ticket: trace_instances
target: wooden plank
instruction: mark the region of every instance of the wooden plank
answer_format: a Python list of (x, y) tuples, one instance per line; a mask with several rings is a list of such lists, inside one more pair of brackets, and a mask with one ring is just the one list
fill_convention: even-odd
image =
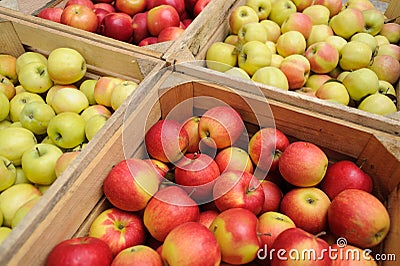
[(387, 207), (390, 217), (391, 223), (391, 227), (387, 236), (385, 240), (384, 245), (383, 254), (392, 256), (394, 254), (396, 257), (396, 261), (392, 259), (393, 260), (388, 260), (383, 262), (383, 266), (393, 266), (398, 265), (398, 259), (400, 256), (400, 247), (399, 243), (400, 235), (400, 203), (399, 205), (400, 199), (400, 185), (396, 185), (393, 190), (388, 197), (387, 203)]
[(396, 17), (396, 23), (400, 23), (400, 1), (396, 0), (391, 0), (389, 3), (389, 4), (386, 11), (385, 12), (385, 16), (389, 18), (390, 19), (395, 19)]
[(9, 54), (15, 57), (17, 57), (23, 53), (25, 52), (25, 50), (20, 40), (18, 35), (15, 30), (12, 23), (8, 21), (2, 21), (0, 18), (0, 53), (7, 54)]

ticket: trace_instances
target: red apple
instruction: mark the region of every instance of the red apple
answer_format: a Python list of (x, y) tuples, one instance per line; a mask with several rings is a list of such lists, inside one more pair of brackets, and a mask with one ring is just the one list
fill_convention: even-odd
[(132, 21), (132, 26), (133, 30), (132, 35), (132, 43), (137, 45), (138, 44), (144, 39), (149, 36), (149, 33), (147, 27), (147, 12), (141, 12), (143, 13), (138, 13), (133, 16)]
[(61, 23), (61, 15), (63, 11), (63, 8), (59, 7), (49, 7), (41, 10), (37, 15), (38, 17), (56, 22)]
[(106, 10), (110, 12), (114, 12), (116, 11), (113, 5), (109, 3), (102, 2), (100, 3), (95, 3), (93, 7), (93, 9), (100, 8)]
[(267, 170), (275, 171), (277, 170), (280, 157), (282, 153), (286, 148), (289, 144), (289, 140), (283, 132), (275, 128), (263, 128), (255, 133), (251, 138), (249, 142), (248, 148), (248, 152), (254, 164), (259, 168), (264, 171), (269, 171)]
[(304, 86), (310, 74), (311, 68), (310, 63), (306, 57), (302, 55), (298, 54), (293, 54), (284, 58), (281, 63), (279, 68), (285, 75), (288, 81), (289, 87), (292, 90), (299, 89)]
[(149, 37), (147, 37), (140, 41), (138, 45), (139, 46), (144, 46), (154, 44), (158, 43), (157, 42), (157, 37), (151, 36)]
[(98, 21), (97, 17), (92, 8), (84, 5), (76, 4), (72, 4), (65, 7), (61, 15), (60, 22), (63, 24), (91, 32), (96, 32), (98, 25)]
[(111, 264), (113, 257), (110, 247), (106, 243), (100, 239), (86, 236), (87, 237), (82, 237), (67, 239), (59, 243), (54, 247), (52, 249), (46, 259), (45, 266), (67, 266), (90, 265), (107, 266)]
[(342, 160), (332, 164), (328, 166), (325, 176), (321, 184), (321, 189), (328, 195), (331, 200), (338, 194), (342, 191), (349, 188), (354, 188), (363, 190), (370, 193), (372, 192), (373, 186), (372, 178), (353, 162), (348, 160)]
[(144, 159), (145, 162), (149, 164), (158, 175), (161, 181), (164, 179), (162, 178), (166, 178), (169, 171), (169, 166), (163, 162), (160, 161), (155, 159)]
[(176, 186), (169, 186), (159, 190), (149, 202), (144, 211), (143, 218), (144, 223), (148, 231), (157, 241), (164, 241), (169, 232), (177, 226), (186, 222), (193, 221), (197, 221), (199, 218), (199, 208), (196, 202), (190, 198), (184, 190)]
[(117, 256), (115, 256), (112, 262), (111, 266), (132, 266), (140, 264), (141, 265), (164, 266), (161, 258), (157, 251), (148, 246), (144, 245), (134, 245), (136, 246), (129, 247), (119, 252)]
[(100, 26), (100, 34), (118, 40), (122, 41), (127, 42), (131, 40), (133, 31), (132, 24), (132, 18), (128, 14), (120, 12), (111, 12), (104, 17)]
[(187, 150), (187, 152), (191, 153), (198, 152), (199, 150), (199, 145), (200, 139), (198, 131), (198, 126), (200, 119), (200, 117), (196, 116), (192, 117), (191, 117), (184, 122), (183, 123), (182, 127), (185, 129), (188, 134), (189, 138), (189, 144)]
[(221, 173), (224, 172), (237, 170), (238, 171), (244, 171), (249, 173), (253, 173), (253, 165), (249, 155), (246, 151), (239, 147), (231, 146), (219, 151), (215, 157), (215, 161), (217, 164)]
[(213, 193), (215, 204), (221, 212), (230, 208), (245, 208), (257, 215), (261, 212), (264, 202), (264, 192), (259, 180), (249, 173), (240, 171), (232, 171), (228, 172), (225, 172), (220, 175), (216, 181), (213, 189)]
[(343, 3), (342, 0), (315, 0), (313, 4), (314, 5), (322, 5), (328, 8), (330, 12), (330, 17), (332, 17), (340, 12), (342, 8)]
[(192, 16), (193, 14), (194, 7), (198, 0), (184, 0), (185, 4), (185, 8), (188, 13)]
[(132, 16), (138, 13), (143, 12), (146, 8), (146, 0), (115, 0), (114, 5), (116, 9), (120, 12), (122, 12)]
[(169, 27), (165, 28), (158, 34), (157, 42), (159, 43), (163, 42), (176, 40), (178, 38), (183, 34), (184, 30), (183, 28), (174, 26)]
[(111, 4), (114, 0), (93, 0), (94, 3), (107, 3)]
[(375, 246), (382, 242), (389, 231), (390, 225), (390, 218), (387, 210), (383, 204), (373, 195), (365, 191), (358, 189), (346, 189), (338, 194), (333, 200), (328, 210), (328, 222), (330, 230), (336, 236), (345, 238), (349, 243), (362, 248), (367, 248)]
[(94, 8), (93, 10), (97, 17), (98, 21), (98, 26), (96, 32), (99, 33), (100, 33), (101, 28), (100, 26), (104, 17), (109, 13), (110, 13), (110, 11), (100, 8)]
[(108, 244), (114, 256), (126, 248), (144, 243), (146, 238), (146, 231), (141, 217), (134, 213), (123, 211), (116, 208), (111, 208), (104, 211), (97, 216), (91, 224), (89, 231), (89, 236), (99, 238)]
[(262, 180), (261, 183), (264, 193), (264, 203), (261, 212), (262, 213), (270, 211), (278, 211), (283, 195), (282, 191), (278, 185), (268, 180)]
[(202, 11), (207, 6), (211, 0), (198, 0), (195, 5), (193, 10), (193, 14), (194, 18), (198, 16)]
[(182, 22), (186, 29), (193, 21), (193, 19), (189, 18), (187, 19), (182, 20)]
[(144, 209), (150, 199), (157, 191), (160, 179), (154, 170), (143, 160), (131, 158), (122, 161), (113, 167), (106, 177), (103, 183), (103, 191), (108, 200), (116, 207), (126, 211), (138, 211)]
[(152, 0), (147, 4), (147, 8), (148, 10), (154, 7), (162, 5), (169, 5), (175, 8), (179, 15), (182, 16), (185, 12), (185, 1), (183, 0)]
[(259, 232), (260, 236), (261, 248), (268, 248), (270, 249), (272, 245), (276, 238), (279, 234), (287, 229), (296, 227), (294, 222), (287, 216), (278, 212), (270, 211), (262, 214), (258, 217), (259, 223)]
[(148, 11), (147, 21), (148, 29), (149, 33), (153, 36), (158, 36), (158, 35), (162, 30), (163, 29), (172, 26), (179, 27), (180, 23), (180, 19), (179, 14), (175, 8), (169, 5), (162, 5), (154, 7)]
[(312, 73), (325, 74), (330, 72), (335, 69), (339, 62), (339, 53), (337, 49), (331, 44), (327, 42), (318, 42), (309, 46), (305, 52), (305, 57), (309, 60)]
[(68, 6), (75, 4), (85, 5), (86, 6), (92, 9), (94, 8), (94, 3), (90, 0), (69, 0), (65, 3), (64, 8), (66, 8)]
[(280, 172), (283, 178), (288, 182), (293, 185), (301, 187), (309, 187), (317, 185), (324, 177), (328, 164), (328, 159), (325, 153), (317, 146), (311, 142), (301, 141), (297, 141), (290, 144), (281, 155), (278, 166)]
[(167, 236), (164, 241), (161, 252), (162, 259), (166, 265), (189, 265), (193, 266), (212, 265), (219, 265), (221, 261), (221, 252), (217, 240), (211, 231), (204, 225), (194, 221), (184, 223), (174, 228)]
[(157, 122), (149, 129), (145, 135), (145, 145), (148, 153), (151, 157), (159, 160), (163, 162), (175, 162), (182, 158), (188, 146), (189, 142), (189, 138), (187, 133), (179, 122), (172, 120), (164, 119)]
[(219, 212), (216, 210), (204, 210), (206, 211), (201, 211), (199, 217), (198, 222), (204, 225), (208, 228), (209, 228), (214, 219), (218, 216)]

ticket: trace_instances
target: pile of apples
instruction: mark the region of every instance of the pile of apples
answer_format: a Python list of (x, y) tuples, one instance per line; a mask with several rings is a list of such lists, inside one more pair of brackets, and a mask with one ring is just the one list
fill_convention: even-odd
[[(342, 160), (330, 163), (324, 151), (313, 143), (299, 140), (290, 141), (286, 135), (278, 129), (265, 127), (260, 129), (251, 136), (246, 145), (240, 145), (240, 139), (246, 136), (244, 123), (241, 116), (235, 109), (225, 105), (209, 108), (203, 115), (191, 117), (182, 122), (165, 118), (152, 125), (143, 138), (149, 158), (128, 158), (118, 163), (110, 170), (103, 183), (103, 191), (111, 206), (99, 214), (92, 222), (87, 236), (63, 240), (51, 249), (45, 265), (65, 265), (77, 259), (90, 265), (241, 265), (298, 265), (342, 265), (351, 261), (360, 263), (356, 257), (351, 258), (344, 256), (345, 252), (359, 253), (363, 265), (376, 265), (371, 255), (361, 249), (368, 249), (381, 243), (389, 231), (390, 221), (386, 207), (371, 193), (373, 188), (372, 178), (352, 161)], [(314, 256), (302, 258), (307, 250), (315, 252)], [(297, 257), (293, 250), (298, 251)]]
[(0, 243), (8, 234), (23, 218), (53, 182), (59, 177), (81, 150), (96, 134), (112, 114), (121, 104), (136, 88), (138, 84), (132, 81), (127, 81), (114, 77), (103, 76), (96, 80), (84, 78), (87, 70), (85, 58), (75, 49), (62, 47), (52, 50), (48, 57), (36, 52), (26, 52), (17, 57), (6, 54), (0, 54), (0, 227)]
[(133, 1), (121, 0), (68, 0), (63, 7), (50, 7), (42, 9), (37, 16), (46, 19), (91, 32), (94, 32), (117, 40), (131, 43), (136, 45), (143, 46), (177, 39), (205, 7), (211, 0), (137, 0)]
[(234, 9), (229, 16), (230, 33), (223, 41), (213, 43), (206, 52), (206, 64), (208, 68), (285, 90), (291, 90), (336, 103), (357, 108), (369, 112), (384, 115), (396, 112), (396, 89), (400, 75), (400, 25), (386, 19), (383, 13), (368, 0), (350, 0), (342, 2), (342, 0), (247, 0), (245, 4)]

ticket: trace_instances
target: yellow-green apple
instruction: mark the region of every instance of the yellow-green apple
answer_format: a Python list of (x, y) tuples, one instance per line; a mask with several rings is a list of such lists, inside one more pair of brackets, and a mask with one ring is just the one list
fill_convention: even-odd
[(244, 70), (238, 67), (233, 67), (224, 72), (224, 73), (232, 77), (235, 77), (243, 79), (251, 79), (248, 73)]
[(25, 65), (21, 68), (18, 74), (18, 78), (19, 82), (27, 91), (35, 93), (41, 93), (45, 92), (50, 89), (53, 84), (53, 82), (49, 74), (46, 64), (39, 62), (34, 62)]
[(277, 53), (284, 57), (295, 54), (300, 54), (300, 55), (304, 53), (306, 49), (306, 40), (302, 33), (301, 32), (292, 30), (284, 33), (279, 37), (277, 41), (276, 46)]
[(0, 210), (0, 226), (2, 226), (3, 222), (3, 215)]
[(369, 69), (373, 70), (376, 74), (378, 76), (379, 80), (384, 80), (392, 84), (394, 84), (399, 80), (400, 74), (400, 62), (393, 57), (388, 55), (378, 55), (373, 58), (372, 62), (369, 67)]
[(313, 4), (316, 5), (322, 5), (328, 8), (330, 12), (330, 17), (332, 17), (336, 15), (341, 11), (342, 7), (342, 1), (340, 0), (315, 0)]
[(16, 211), (27, 202), (34, 198), (43, 195), (34, 185), (30, 184), (16, 184), (3, 191), (0, 195), (0, 211), (2, 212), (4, 220), (3, 221), (3, 225), (6, 226), (11, 227), (11, 221), (14, 216)]
[(36, 203), (40, 200), (41, 196), (31, 199), (19, 208), (18, 209), (15, 213), (11, 222), (11, 228), (15, 228), (23, 219), (29, 212)]
[(373, 36), (377, 35), (381, 30), (384, 24), (384, 18), (385, 20), (384, 14), (379, 10), (374, 8), (372, 9), (366, 10), (362, 11), (362, 12), (364, 19), (364, 28), (363, 32), (367, 33)]
[(352, 71), (342, 71), (337, 77), (336, 79), (341, 82), (343, 82), (344, 78)]
[(245, 5), (251, 7), (257, 14), (260, 21), (263, 20), (267, 19), (270, 13), (271, 9), (271, 1), (269, 0), (246, 0), (246, 1)]
[[(251, 79), (256, 82), (257, 82), (277, 88), (284, 89), (282, 90), (287, 90), (289, 89), (289, 85), (288, 80), (284, 73), (277, 67), (270, 66), (266, 66), (266, 67), (259, 68), (253, 75)], [(283, 57), (282, 60), (283, 62)]]
[(44, 194), (51, 186), (52, 185), (35, 185), (42, 194)]
[(112, 92), (111, 97), (111, 106), (115, 111), (121, 105), (138, 86), (138, 83), (137, 83), (133, 81), (123, 81), (116, 86)]
[(33, 101), (35, 102), (30, 102), (24, 105), (24, 107), (21, 111), (20, 116), (20, 122), (23, 127), (28, 129), (37, 135), (41, 135), (47, 133), (47, 127), (49, 122), (55, 115), (53, 108), (49, 105), (43, 102), (37, 101)]
[[(161, 256), (165, 264), (170, 265), (198, 265), (198, 266), (207, 264), (214, 265), (219, 265), (221, 261), (221, 253), (219, 245), (215, 236), (207, 227), (200, 223), (195, 221), (190, 221), (176, 226), (166, 237), (162, 246)], [(196, 242), (192, 240), (196, 238)]]
[(91, 117), (86, 121), (85, 128), (85, 135), (87, 140), (90, 141), (104, 125), (107, 121), (107, 117), (101, 114), (98, 114)]
[[(289, 228), (279, 234), (269, 249), (277, 250), (280, 252), (273, 253), (272, 256), (270, 265), (273, 266), (282, 265), (282, 261), (287, 265), (295, 265), (314, 266), (331, 265), (331, 260), (328, 255), (324, 254), (329, 248), (329, 244), (324, 240), (315, 235), (311, 234), (300, 228), (295, 227), (293, 228)], [(293, 252), (294, 249), (297, 252)]]
[(101, 76), (97, 81), (94, 88), (94, 97), (97, 104), (99, 104), (103, 105), (107, 107), (111, 107), (111, 99), (112, 93), (115, 87), (119, 84), (125, 81), (119, 78), (106, 76)]
[(328, 210), (328, 222), (330, 230), (334, 235), (346, 238), (349, 243), (362, 248), (367, 248), (375, 246), (382, 242), (389, 231), (390, 225), (390, 218), (386, 207), (373, 195), (363, 190), (350, 188), (343, 191), (336, 195), (331, 204)]
[(51, 106), (54, 110), (57, 115), (63, 112), (71, 112), (80, 113), (90, 105), (87, 98), (83, 92), (75, 88), (70, 88), (66, 87), (68, 88), (63, 88), (55, 92), (51, 100)]
[(317, 98), (325, 100), (336, 103), (339, 103), (344, 105), (348, 105), (350, 101), (350, 97), (348, 92), (346, 88), (341, 82), (331, 81), (332, 82), (327, 82), (321, 85), (317, 90), (315, 94)]
[(213, 221), (209, 228), (216, 238), (219, 244), (221, 252), (221, 258), (223, 262), (231, 264), (245, 264), (254, 260), (257, 256), (257, 252), (260, 248), (260, 244), (258, 234), (258, 220), (256, 215), (252, 212), (243, 208), (231, 208), (220, 213)]
[(319, 74), (324, 74), (328, 73), (334, 69), (335, 69), (339, 61), (339, 52), (334, 46), (329, 43), (325, 41), (326, 42), (318, 42), (313, 44), (308, 47), (304, 54), (310, 63), (310, 67), (312, 72)]
[(228, 171), (221, 174), (216, 181), (213, 188), (213, 194), (215, 205), (221, 212), (231, 208), (244, 208), (253, 212), (256, 216), (261, 212), (264, 202), (264, 192), (259, 180), (250, 173), (241, 171)]
[(23, 87), (22, 85), (17, 85), (16, 87), (15, 85), (15, 90), (16, 94), (18, 94), (22, 92), (26, 92), (26, 91)]
[(355, 8), (360, 10), (361, 11), (372, 9), (375, 9), (374, 5), (372, 4), (370, 0), (348, 0), (346, 4), (345, 3), (344, 8)]
[(16, 58), (16, 70), (17, 76), (24, 65), (35, 62), (39, 62), (44, 64), (47, 65), (47, 58), (43, 55), (37, 52), (25, 52)]
[(16, 166), (21, 165), (21, 159), (24, 152), (34, 146), (37, 142), (35, 135), (29, 130), (22, 127), (10, 127), (0, 130), (0, 156), (6, 157), (9, 160)]
[(169, 233), (177, 226), (186, 222), (197, 221), (199, 217), (199, 207), (195, 201), (189, 197), (189, 195), (181, 188), (177, 186), (169, 186), (160, 189), (150, 200), (144, 210), (143, 217), (144, 225), (152, 236), (157, 240), (163, 242)]
[(263, 20), (262, 19), (259, 23), (264, 26), (267, 32), (267, 40), (269, 41), (276, 42), (278, 38), (281, 34), (281, 30), (279, 25), (275, 22), (271, 20), (267, 19)]
[(313, 25), (317, 25), (322, 24), (328, 25), (330, 17), (330, 13), (329, 9), (325, 6), (321, 5), (311, 5), (303, 10), (302, 13), (310, 17), (311, 21), (312, 21)]
[(83, 110), (81, 114), (80, 114), (85, 121), (88, 121), (90, 118), (91, 117), (95, 115), (100, 114), (108, 118), (112, 115), (111, 111), (104, 106), (103, 105), (95, 104), (96, 105), (92, 105)]
[(71, 4), (64, 8), (63, 12), (61, 14), (60, 21), (61, 23), (72, 27), (91, 32), (96, 32), (98, 25), (98, 20), (96, 15), (92, 8), (84, 5), (78, 4)]
[(57, 84), (71, 84), (76, 82), (82, 79), (86, 73), (87, 68), (85, 59), (80, 52), (75, 49), (63, 47), (61, 48), (57, 48), (51, 51), (48, 57), (47, 67), (49, 75), (53, 81)]
[(388, 40), (390, 43), (395, 44), (399, 43), (400, 39), (400, 25), (394, 22), (388, 22), (390, 23), (385, 23), (382, 27), (380, 33), (379, 31), (379, 35), (385, 36)]
[(15, 184), (17, 172), (16, 173), (16, 168), (11, 161), (10, 161), (6, 158), (2, 156), (0, 156), (0, 192), (5, 190)]
[(374, 71), (370, 69), (366, 68), (362, 68), (351, 72), (347, 74), (343, 80), (343, 84), (347, 89), (351, 99), (356, 100), (354, 101), (359, 101), (369, 94), (373, 94), (377, 92), (379, 87), (379, 81), (378, 77)]
[(283, 60), (283, 56), (282, 56), (278, 54), (272, 54), (271, 58), (271, 62), (270, 66), (273, 67), (280, 69), (279, 68)]
[(234, 170), (241, 171), (250, 172), (248, 173), (253, 173), (253, 167), (251, 159), (249, 155), (246, 151), (239, 147), (232, 146), (223, 149), (219, 151), (214, 159), (218, 166), (221, 173)]
[(1, 121), (0, 122), (0, 130), (1, 130), (10, 126), (12, 123), (11, 121), (5, 119)]
[(329, 75), (325, 74), (311, 74), (307, 80), (305, 84), (306, 87), (310, 88), (315, 92), (317, 91), (320, 86), (329, 80), (332, 79)]
[(94, 88), (97, 81), (96, 79), (86, 79), (80, 84), (79, 89), (80, 90), (84, 93), (87, 98), (89, 102), (89, 105), (95, 105), (96, 103), (94, 96)]
[(82, 264), (91, 265), (106, 266), (111, 265), (113, 259), (113, 255), (109, 246), (102, 240), (94, 237), (85, 236), (83, 237), (79, 237), (67, 239), (60, 242), (55, 246), (51, 250), (46, 259), (45, 266), (58, 266), (77, 265), (77, 261)]
[(135, 263), (144, 265), (163, 266), (163, 262), (158, 252), (152, 248), (146, 245), (136, 245), (127, 248), (119, 252), (114, 258), (111, 265), (116, 266), (126, 266)]
[(280, 212), (290, 217), (296, 226), (312, 234), (316, 234), (327, 230), (327, 212), (331, 202), (328, 196), (321, 189), (314, 187), (308, 187), (304, 188), (295, 188), (286, 193), (281, 200), (280, 208)]
[(376, 55), (389, 55), (400, 61), (400, 46), (394, 44), (390, 44), (384, 44), (379, 46), (379, 50), (378, 48), (377, 51)]
[(384, 36), (382, 35), (377, 34), (379, 35), (375, 35), (374, 38), (377, 40), (378, 44), (379, 47), (385, 44), (390, 44), (389, 40)]
[(59, 23), (61, 23), (61, 15), (63, 11), (64, 8), (62, 7), (46, 7), (48, 8), (43, 8), (37, 15), (37, 17), (53, 21)]
[(0, 121), (2, 121), (9, 117), (10, 107), (10, 103), (6, 95), (0, 92)]
[(224, 43), (230, 44), (235, 46), (237, 44), (238, 40), (238, 36), (234, 34), (230, 34), (224, 39)]
[(278, 164), (279, 171), (284, 179), (291, 184), (300, 187), (309, 187), (317, 185), (321, 181), (325, 174), (328, 164), (328, 159), (323, 150), (313, 143), (305, 141), (296, 141), (289, 144), (289, 146), (283, 151)]
[(238, 41), (242, 44), (243, 44), (250, 41), (259, 41), (265, 43), (267, 40), (267, 32), (264, 26), (258, 22), (251, 22), (243, 25), (242, 26), (239, 30), (237, 34), (238, 38)]
[(110, 170), (103, 183), (103, 191), (108, 200), (112, 203), (112, 205), (122, 210), (129, 211), (136, 211), (143, 210), (146, 206), (151, 197), (155, 194), (158, 189), (160, 179), (157, 174), (149, 164), (144, 161), (139, 159), (132, 158), (123, 160)]
[(198, 131), (198, 125), (200, 120), (200, 116), (194, 116), (187, 119), (187, 120), (182, 123), (182, 128), (188, 133), (189, 139), (189, 143), (186, 152), (192, 153), (200, 151), (199, 150), (199, 145), (200, 139)]
[(374, 259), (372, 255), (372, 251), (367, 249), (364, 250), (358, 247), (351, 245), (344, 245), (340, 243), (333, 243), (330, 247), (332, 254), (332, 266), (341, 266), (345, 265), (350, 266), (377, 266), (378, 264)]
[(343, 47), (347, 42), (348, 41), (344, 39), (344, 38), (336, 35), (330, 36), (329, 36), (324, 40), (334, 46), (338, 51), (340, 54), (340, 52)]
[(287, 229), (296, 227), (294, 222), (291, 219), (291, 218), (279, 212), (273, 211), (268, 211), (261, 214), (258, 218), (259, 227), (258, 229), (260, 236), (261, 249), (266, 248), (270, 249), (274, 241), (280, 233)]
[(268, 19), (273, 21), (277, 23), (280, 27), (282, 24), (287, 18), (290, 14), (295, 13), (297, 12), (297, 8), (295, 4), (290, 0), (284, 0), (280, 1), (274, 1), (272, 2), (270, 14), (269, 13)]
[(179, 27), (180, 21), (179, 13), (174, 7), (170, 5), (163, 4), (152, 8), (148, 11), (147, 18), (148, 32), (153, 36), (158, 36), (159, 34), (164, 28), (172, 26)]
[(138, 214), (118, 209), (119, 208), (112, 207), (101, 212), (93, 221), (90, 226), (88, 235), (91, 237), (95, 237), (100, 239), (107, 243), (111, 250), (114, 256), (126, 248), (137, 245), (144, 244), (146, 237), (146, 230), (144, 226), (143, 221)]
[(15, 184), (30, 183), (31, 183), (26, 177), (21, 166), (17, 166), (19, 167), (16, 167), (16, 177)]
[(153, 126), (152, 125), (145, 135), (145, 140), (144, 140), (147, 152), (152, 158), (159, 160), (163, 162), (175, 162), (182, 158), (189, 144), (189, 137), (187, 132), (182, 128), (182, 124), (174, 120), (166, 119), (157, 121)]
[(264, 43), (259, 41), (250, 41), (245, 43), (242, 47), (238, 55), (238, 66), (247, 72), (250, 76), (254, 74), (259, 68), (270, 65), (272, 53), (268, 46)]
[(264, 199), (264, 203), (261, 212), (261, 214), (267, 212), (274, 211), (278, 211), (279, 209), (280, 203), (283, 196), (282, 190), (280, 188), (277, 184), (271, 181), (267, 180), (261, 180), (261, 185), (263, 189), (265, 198)]
[(1, 54), (0, 57), (0, 75), (4, 76), (8, 79), (14, 84), (16, 84), (18, 80), (16, 69), (16, 59), (18, 59), (14, 56), (9, 54)]
[(386, 94), (390, 94), (394, 96), (396, 96), (396, 92), (394, 86), (390, 83), (386, 81), (382, 80), (379, 80), (379, 88), (377, 93)]
[(4, 76), (0, 74), (0, 93), (5, 94), (3, 95), (7, 96), (8, 100), (10, 100), (15, 96), (16, 92), (15, 86), (14, 85), (11, 80)]
[(85, 141), (85, 121), (79, 114), (72, 112), (64, 112), (59, 114), (52, 118), (48, 124), (47, 133), (50, 138), (58, 147), (66, 149), (73, 148), (77, 146)]
[(370, 95), (365, 98), (361, 102), (358, 106), (358, 109), (361, 110), (368, 112), (377, 114), (384, 115), (397, 112), (397, 109), (395, 103), (386, 95), (378, 93), (377, 93)]
[(22, 127), (22, 126), (21, 122), (17, 121), (19, 122), (14, 122), (9, 126), (12, 127)]
[[(266, 44), (269, 48), (272, 54), (276, 54), (276, 43), (275, 43), (271, 41), (266, 41)], [(272, 57), (271, 55), (271, 59), (272, 61)]]
[(311, 32), (308, 39), (306, 40), (307, 44), (307, 47), (315, 43), (323, 41), (327, 41), (326, 40), (329, 36), (333, 36), (334, 34), (331, 27), (325, 24), (318, 24), (312, 26)]
[(310, 18), (310, 17), (305, 14), (298, 12), (289, 15), (286, 20), (282, 23), (281, 28), (281, 32), (284, 33), (291, 31), (297, 31), (301, 33), (304, 37), (306, 39), (308, 39), (309, 35), (310, 35), (313, 24)]
[(68, 167), (72, 162), (80, 153), (80, 151), (66, 151), (68, 152), (64, 152), (57, 160), (55, 166), (55, 171), (56, 177), (59, 177)]
[(45, 99), (47, 104), (52, 105), (53, 98), (55, 94), (55, 93), (64, 88), (78, 89), (77, 88), (74, 84), (61, 85), (59, 84), (55, 84), (47, 91), (46, 95), (46, 99)]
[(26, 177), (33, 183), (40, 185), (48, 185), (52, 184), (57, 177), (55, 173), (55, 168), (57, 159), (63, 154), (62, 150), (56, 146), (52, 144), (43, 143), (39, 143), (24, 152), (21, 161), (22, 168)]
[(10, 228), (5, 226), (1, 226), (0, 229), (0, 244), (4, 241), (11, 232), (13, 230)]
[(346, 39), (350, 39), (351, 36), (358, 32), (363, 32), (365, 23), (362, 11), (354, 8), (346, 8), (341, 11), (330, 19), (329, 26), (331, 27), (335, 34)]
[(257, 12), (252, 8), (250, 6), (244, 5), (240, 5), (233, 10), (229, 16), (229, 22), (230, 30), (231, 34), (233, 34), (237, 35), (239, 30), (243, 25), (248, 23), (251, 22), (258, 22), (259, 20)]
[(340, 55), (339, 66), (344, 70), (355, 70), (366, 67), (369, 65), (372, 58), (372, 50), (368, 45), (363, 42), (357, 41), (350, 41), (344, 45), (341, 50)]
[(237, 63), (237, 54), (235, 51), (235, 46), (231, 44), (223, 42), (215, 42), (207, 49), (206, 56), (206, 64), (208, 68), (212, 69), (217, 71), (224, 72), (235, 66)]
[(236, 110), (229, 106), (224, 105), (210, 108), (201, 116), (198, 127), (199, 127), (199, 134), (201, 141), (205, 144), (210, 147), (215, 147), (218, 149), (222, 149), (232, 145), (242, 134), (245, 128), (244, 123), (242, 119), (240, 114)]
[(207, 202), (212, 201), (212, 188), (214, 185), (215, 181), (220, 175), (219, 165), (209, 155), (202, 153), (187, 153), (176, 163), (174, 173), (175, 183), (181, 185), (183, 189), (189, 193), (192, 198), (196, 200), (196, 202)]
[(284, 73), (287, 78), (289, 85), (289, 89), (294, 90), (292, 89), (297, 89), (303, 87), (307, 80), (310, 73), (310, 63), (307, 58), (302, 55), (298, 54), (294, 54), (284, 58), (279, 69)]
[(301, 12), (306, 8), (312, 5), (313, 4), (313, 0), (292, 0), (292, 1), (296, 6), (296, 10), (299, 12)]
[(374, 54), (376, 49), (378, 45), (377, 40), (371, 34), (364, 32), (354, 34), (351, 38), (350, 41), (357, 41), (362, 42), (368, 45), (373, 53)]
[(205, 210), (201, 211), (199, 217), (198, 222), (204, 225), (208, 228), (209, 228), (214, 219), (217, 217), (220, 212), (216, 210), (212, 209), (208, 209), (210, 210)]

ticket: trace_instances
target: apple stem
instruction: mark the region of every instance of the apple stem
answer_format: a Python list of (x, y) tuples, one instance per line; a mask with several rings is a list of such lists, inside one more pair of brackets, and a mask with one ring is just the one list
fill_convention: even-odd
[(11, 160), (6, 166), (6, 168), (7, 168), (12, 165), (12, 164)]
[(40, 151), (38, 147), (36, 147), (36, 151), (37, 151), (39, 158), (41, 155)]
[(362, 161), (359, 167), (361, 170), (365, 164), (367, 160), (365, 157), (363, 160), (362, 158)]
[(45, 73), (45, 69), (42, 69), (39, 74), (40, 74), (40, 76), (44, 74)]
[(326, 235), (326, 231), (323, 231), (313, 236), (315, 237), (316, 238), (317, 238), (321, 236)]
[(214, 225), (212, 232), (215, 233), (217, 229), (218, 226), (216, 225)]

